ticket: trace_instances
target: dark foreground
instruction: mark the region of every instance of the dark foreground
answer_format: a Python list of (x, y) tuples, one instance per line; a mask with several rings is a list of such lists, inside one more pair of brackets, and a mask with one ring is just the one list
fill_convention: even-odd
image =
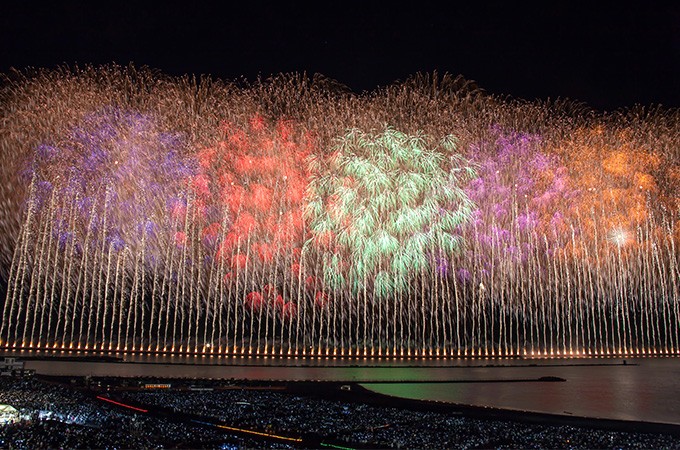
[(167, 380), (104, 378), (19, 378), (1, 377), (0, 382), (0, 404), (9, 404), (18, 409), (22, 419), (13, 424), (0, 425), (0, 447), (28, 449), (45, 448), (374, 448), (626, 448), (662, 449), (680, 448), (680, 427), (615, 421), (600, 421), (566, 417), (512, 412), (397, 399), (374, 394), (355, 384), (323, 383), (270, 383), (226, 381)]

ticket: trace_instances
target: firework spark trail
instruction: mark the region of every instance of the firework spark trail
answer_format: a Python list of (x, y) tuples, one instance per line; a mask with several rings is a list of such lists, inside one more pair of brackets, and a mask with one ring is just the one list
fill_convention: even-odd
[[(424, 136), (410, 136), (389, 128), (378, 134), (367, 134), (353, 129), (341, 140), (336, 153), (331, 156), (327, 168), (322, 169), (323, 163), (314, 160), (316, 171), (308, 193), (307, 215), (312, 237), (307, 243), (323, 255), (322, 273), (326, 283), (344, 289), (349, 297), (361, 297), (361, 305), (355, 306), (362, 311), (355, 319), (363, 327), (361, 341), (368, 342), (374, 341), (376, 317), (379, 331), (383, 329), (383, 303), (387, 309), (390, 302), (386, 300), (410, 289), (420, 276), (431, 271), (431, 260), (437, 261), (442, 258), (439, 254), (452, 255), (461, 244), (454, 231), (468, 221), (473, 204), (459, 187), (475, 174), (473, 169), (466, 165), (466, 161), (454, 153), (455, 138), (448, 137), (433, 148)], [(423, 324), (419, 341), (425, 346), (427, 326)], [(423, 303), (423, 321), (425, 308), (431, 309), (434, 305)]]
[(239, 85), (203, 78), (170, 78), (152, 70), (110, 67), (47, 71), (9, 76), (1, 93), (3, 128), (0, 138), (0, 270), (6, 289), (0, 337), (3, 346), (170, 352), (395, 356), (674, 354), (678, 352), (680, 207), (680, 113), (656, 108), (637, 108), (615, 113), (597, 113), (578, 103), (505, 101), (485, 94), (463, 78), (423, 74), (372, 93), (357, 95), (330, 79), (292, 74)]

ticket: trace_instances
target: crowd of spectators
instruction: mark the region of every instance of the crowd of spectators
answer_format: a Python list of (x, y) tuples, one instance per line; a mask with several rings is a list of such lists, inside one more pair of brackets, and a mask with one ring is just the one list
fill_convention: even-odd
[(64, 448), (115, 449), (188, 448), (237, 448), (245, 446), (256, 447), (257, 442), (228, 435), (218, 430), (172, 421), (149, 415), (142, 415), (106, 404), (74, 386), (46, 382), (35, 378), (23, 378), (1, 377), (0, 382), (0, 404), (9, 404), (19, 411), (19, 421), (0, 426), (0, 448), (27, 449)]
[(453, 413), (430, 412), (329, 400), (264, 390), (245, 389), (198, 391), (125, 392), (125, 398), (141, 403), (209, 417), (235, 426), (270, 430), (284, 434), (316, 433), (328, 439), (366, 447), (424, 449), (445, 448), (568, 448), (603, 449), (626, 448), (663, 449), (680, 448), (680, 438), (669, 435), (646, 433), (631, 433), (562, 425), (545, 425), (508, 421), (476, 419)]
[(254, 389), (252, 385), (219, 386), (212, 390), (206, 381), (199, 390), (169, 388), (158, 390), (124, 389), (111, 392), (111, 397), (128, 404), (140, 406), (158, 414), (141, 414), (96, 399), (96, 395), (80, 386), (53, 382), (32, 378), (26, 379), (3, 377), (0, 383), (0, 404), (9, 404), (18, 409), (21, 417), (19, 422), (0, 426), (0, 448), (120, 448), (290, 448), (294, 445), (240, 434), (192, 423), (187, 417), (199, 417), (209, 422), (220, 423), (233, 427), (287, 436), (316, 436), (317, 442), (331, 442), (349, 447), (426, 449), (445, 448), (523, 448), (616, 449), (620, 448), (665, 449), (680, 448), (680, 437), (665, 434), (624, 432), (593, 428), (474, 418), (455, 412), (439, 412), (373, 405), (351, 401), (346, 402), (290, 393), (284, 390)]

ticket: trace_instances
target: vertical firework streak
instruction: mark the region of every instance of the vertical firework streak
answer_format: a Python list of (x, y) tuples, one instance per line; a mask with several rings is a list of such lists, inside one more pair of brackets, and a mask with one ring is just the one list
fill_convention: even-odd
[[(653, 172), (661, 172), (657, 156), (640, 150), (630, 151), (625, 143), (615, 148), (594, 142), (590, 134), (587, 141), (569, 144), (568, 155), (561, 149), (548, 154), (540, 136), (523, 134), (492, 127), (489, 140), (474, 145), (470, 152), (480, 160), (480, 177), (468, 185), (468, 193), (478, 206), (473, 224), (465, 235), (470, 251), (458, 263), (466, 265), (477, 259), (472, 285), (483, 287), (482, 308), (490, 311), (488, 328), (484, 323), (479, 348), (472, 347), (473, 354), (495, 355), (522, 354), (633, 354), (649, 348), (650, 334), (664, 337), (650, 347), (662, 347), (664, 353), (675, 353), (678, 318), (673, 305), (677, 305), (677, 296), (666, 287), (669, 281), (677, 278), (677, 269), (669, 264), (677, 258), (671, 245), (666, 246), (661, 257), (658, 250), (661, 242), (675, 242), (669, 226), (657, 226), (657, 220), (668, 223), (668, 210), (655, 210), (649, 205), (659, 196)], [(540, 312), (526, 314), (524, 305), (535, 305)], [(587, 145), (584, 156), (574, 152), (578, 145)], [(650, 320), (665, 326), (643, 329)], [(512, 341), (527, 343), (512, 351)], [(542, 280), (548, 289), (538, 287), (534, 282)], [(533, 284), (524, 283), (526, 272)]]
[(190, 202), (173, 205), (170, 212), (192, 218), (185, 222), (184, 230), (175, 231), (175, 243), (183, 254), (193, 255), (188, 261), (194, 303), (186, 321), (180, 318), (180, 328), (186, 325), (191, 331), (186, 339), (193, 341), (193, 351), (215, 351), (222, 348), (258, 353), (290, 351), (294, 328), (297, 336), (301, 319), (300, 310), (306, 300), (300, 286), (304, 269), (301, 259), (303, 228), (301, 203), (307, 179), (305, 161), (312, 145), (311, 137), (303, 133), (288, 120), (271, 124), (258, 114), (251, 116), (245, 127), (226, 122), (222, 127), (223, 137), (213, 145), (197, 151), (198, 171), (189, 181)]
[[(144, 322), (145, 273), (152, 270), (155, 263), (147, 252), (149, 245), (164, 247), (158, 229), (167, 225), (163, 209), (165, 198), (178, 192), (177, 179), (188, 176), (190, 170), (176, 153), (177, 137), (160, 132), (148, 118), (137, 114), (109, 110), (86, 116), (80, 125), (69, 132), (69, 143), (59, 147), (44, 145), (37, 148), (34, 162), (30, 163), (27, 173), (32, 177), (21, 238), (17, 247), (17, 268), (10, 279), (6, 306), (21, 309), (15, 314), (22, 318), (23, 332), (9, 322), (10, 313), (3, 316), (4, 339), (40, 347), (103, 348), (107, 330), (98, 325), (117, 312), (120, 320), (124, 311), (131, 328), (130, 340), (135, 340), (136, 326)], [(115, 257), (118, 261), (115, 284), (110, 284), (110, 266)], [(120, 268), (120, 255), (135, 253), (130, 265)], [(25, 303), (17, 297), (26, 285), (28, 290)], [(132, 289), (126, 293), (124, 279), (131, 276)], [(108, 299), (112, 290), (114, 303), (112, 312), (108, 311)], [(121, 333), (110, 338), (125, 342)]]
[[(422, 355), (432, 352), (432, 335), (440, 332), (440, 295), (433, 291), (428, 280), (436, 279), (436, 271), (446, 271), (441, 265), (463, 245), (456, 231), (465, 226), (474, 207), (461, 187), (475, 174), (467, 161), (455, 152), (455, 139), (450, 136), (434, 145), (427, 136), (407, 134), (388, 128), (378, 134), (352, 130), (341, 139), (336, 150), (327, 161), (312, 159), (313, 176), (309, 189), (306, 213), (311, 236), (306, 246), (321, 259), (320, 275), (330, 289), (336, 292), (350, 308), (347, 322), (356, 324), (349, 351), (366, 355), (397, 346), (395, 331), (383, 346), (381, 337), (390, 325), (385, 313), (395, 308), (395, 299), (407, 297), (418, 309), (408, 308), (405, 315), (393, 319), (393, 329), (406, 327), (407, 352)], [(435, 313), (435, 321), (432, 325), (426, 316)]]

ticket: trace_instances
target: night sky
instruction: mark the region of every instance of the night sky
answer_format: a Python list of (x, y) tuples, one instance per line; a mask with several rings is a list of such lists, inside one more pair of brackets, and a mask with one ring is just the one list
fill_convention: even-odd
[(403, 80), (416, 73), (435, 71), (465, 76), (489, 93), (530, 100), (561, 97), (582, 101), (595, 108), (608, 110), (640, 104), (680, 107), (680, 2), (655, 3), (597, 2), (547, 2), (541, 7), (518, 7), (510, 2), (441, 2), (455, 6), (442, 7), (438, 4), (412, 0), (408, 6), (398, 8), (394, 2), (321, 2), (291, 7), (295, 2), (262, 3), (247, 1), (235, 6), (232, 2), (111, 2), (107, 8), (98, 1), (3, 2), (0, 17), (0, 71), (17, 68), (116, 63), (151, 67), (172, 75), (205, 74), (224, 79), (265, 77), (282, 72), (320, 73), (343, 84), (358, 93)]

